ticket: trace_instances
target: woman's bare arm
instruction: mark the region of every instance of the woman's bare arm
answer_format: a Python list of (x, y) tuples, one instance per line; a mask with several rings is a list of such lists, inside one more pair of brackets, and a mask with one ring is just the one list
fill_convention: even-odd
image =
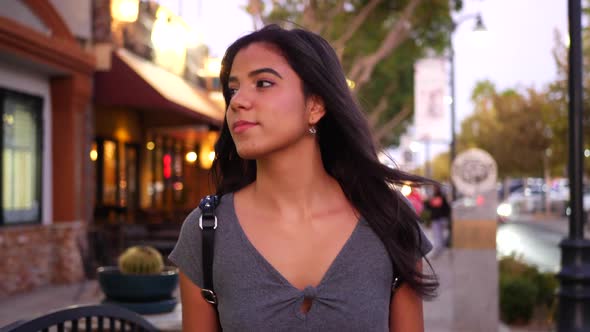
[[(390, 332), (423, 332), (424, 328), (423, 309), (422, 300), (412, 288), (406, 284), (403, 284), (392, 296), (390, 307)], [(417, 267), (420, 272), (422, 269), (422, 262), (420, 261)]]
[(193, 283), (184, 273), (180, 272), (179, 274), (180, 288), (182, 307), (182, 331), (189, 332), (195, 331), (212, 332), (218, 331), (217, 316), (214, 307), (203, 299), (200, 288)]

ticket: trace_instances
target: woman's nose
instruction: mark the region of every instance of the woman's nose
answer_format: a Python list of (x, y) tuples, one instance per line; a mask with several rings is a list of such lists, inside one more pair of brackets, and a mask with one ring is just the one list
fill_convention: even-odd
[(245, 89), (241, 89), (236, 91), (230, 101), (230, 108), (235, 111), (240, 110), (247, 110), (251, 108), (252, 104), (251, 96), (248, 95), (247, 91), (243, 90)]

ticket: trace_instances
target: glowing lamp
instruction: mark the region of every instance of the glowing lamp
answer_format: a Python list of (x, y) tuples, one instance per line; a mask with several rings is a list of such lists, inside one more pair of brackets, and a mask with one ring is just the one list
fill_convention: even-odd
[(111, 15), (114, 20), (122, 22), (134, 22), (137, 20), (139, 12), (139, 0), (111, 0)]

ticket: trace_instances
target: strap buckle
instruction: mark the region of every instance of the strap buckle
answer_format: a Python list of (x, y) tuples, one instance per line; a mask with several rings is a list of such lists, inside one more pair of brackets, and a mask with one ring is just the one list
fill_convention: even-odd
[[(202, 213), (199, 219), (199, 226), (202, 230), (205, 227), (210, 229), (211, 227), (215, 230), (216, 229), (218, 224), (217, 221), (217, 216), (213, 215), (214, 216), (207, 216), (206, 215), (205, 223), (206, 223), (204, 227), (203, 222), (203, 215)], [(212, 221), (211, 218), (211, 217), (212, 217)]]
[(217, 305), (217, 297), (214, 291), (209, 289), (202, 288), (201, 290), (201, 294), (205, 301), (211, 304)]

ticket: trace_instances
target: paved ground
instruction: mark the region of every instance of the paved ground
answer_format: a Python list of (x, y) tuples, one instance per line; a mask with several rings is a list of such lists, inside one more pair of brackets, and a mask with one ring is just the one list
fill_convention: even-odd
[[(65, 286), (57, 286), (43, 287), (32, 292), (0, 299), (0, 327), (18, 320), (39, 316), (51, 311), (73, 305), (92, 304), (100, 303), (103, 298), (102, 291), (95, 280), (91, 280), (82, 283)], [(180, 305), (176, 309), (173, 313), (161, 315), (150, 315), (144, 316), (150, 321), (165, 331), (180, 331), (181, 322)], [(175, 294), (178, 299), (178, 289)]]

